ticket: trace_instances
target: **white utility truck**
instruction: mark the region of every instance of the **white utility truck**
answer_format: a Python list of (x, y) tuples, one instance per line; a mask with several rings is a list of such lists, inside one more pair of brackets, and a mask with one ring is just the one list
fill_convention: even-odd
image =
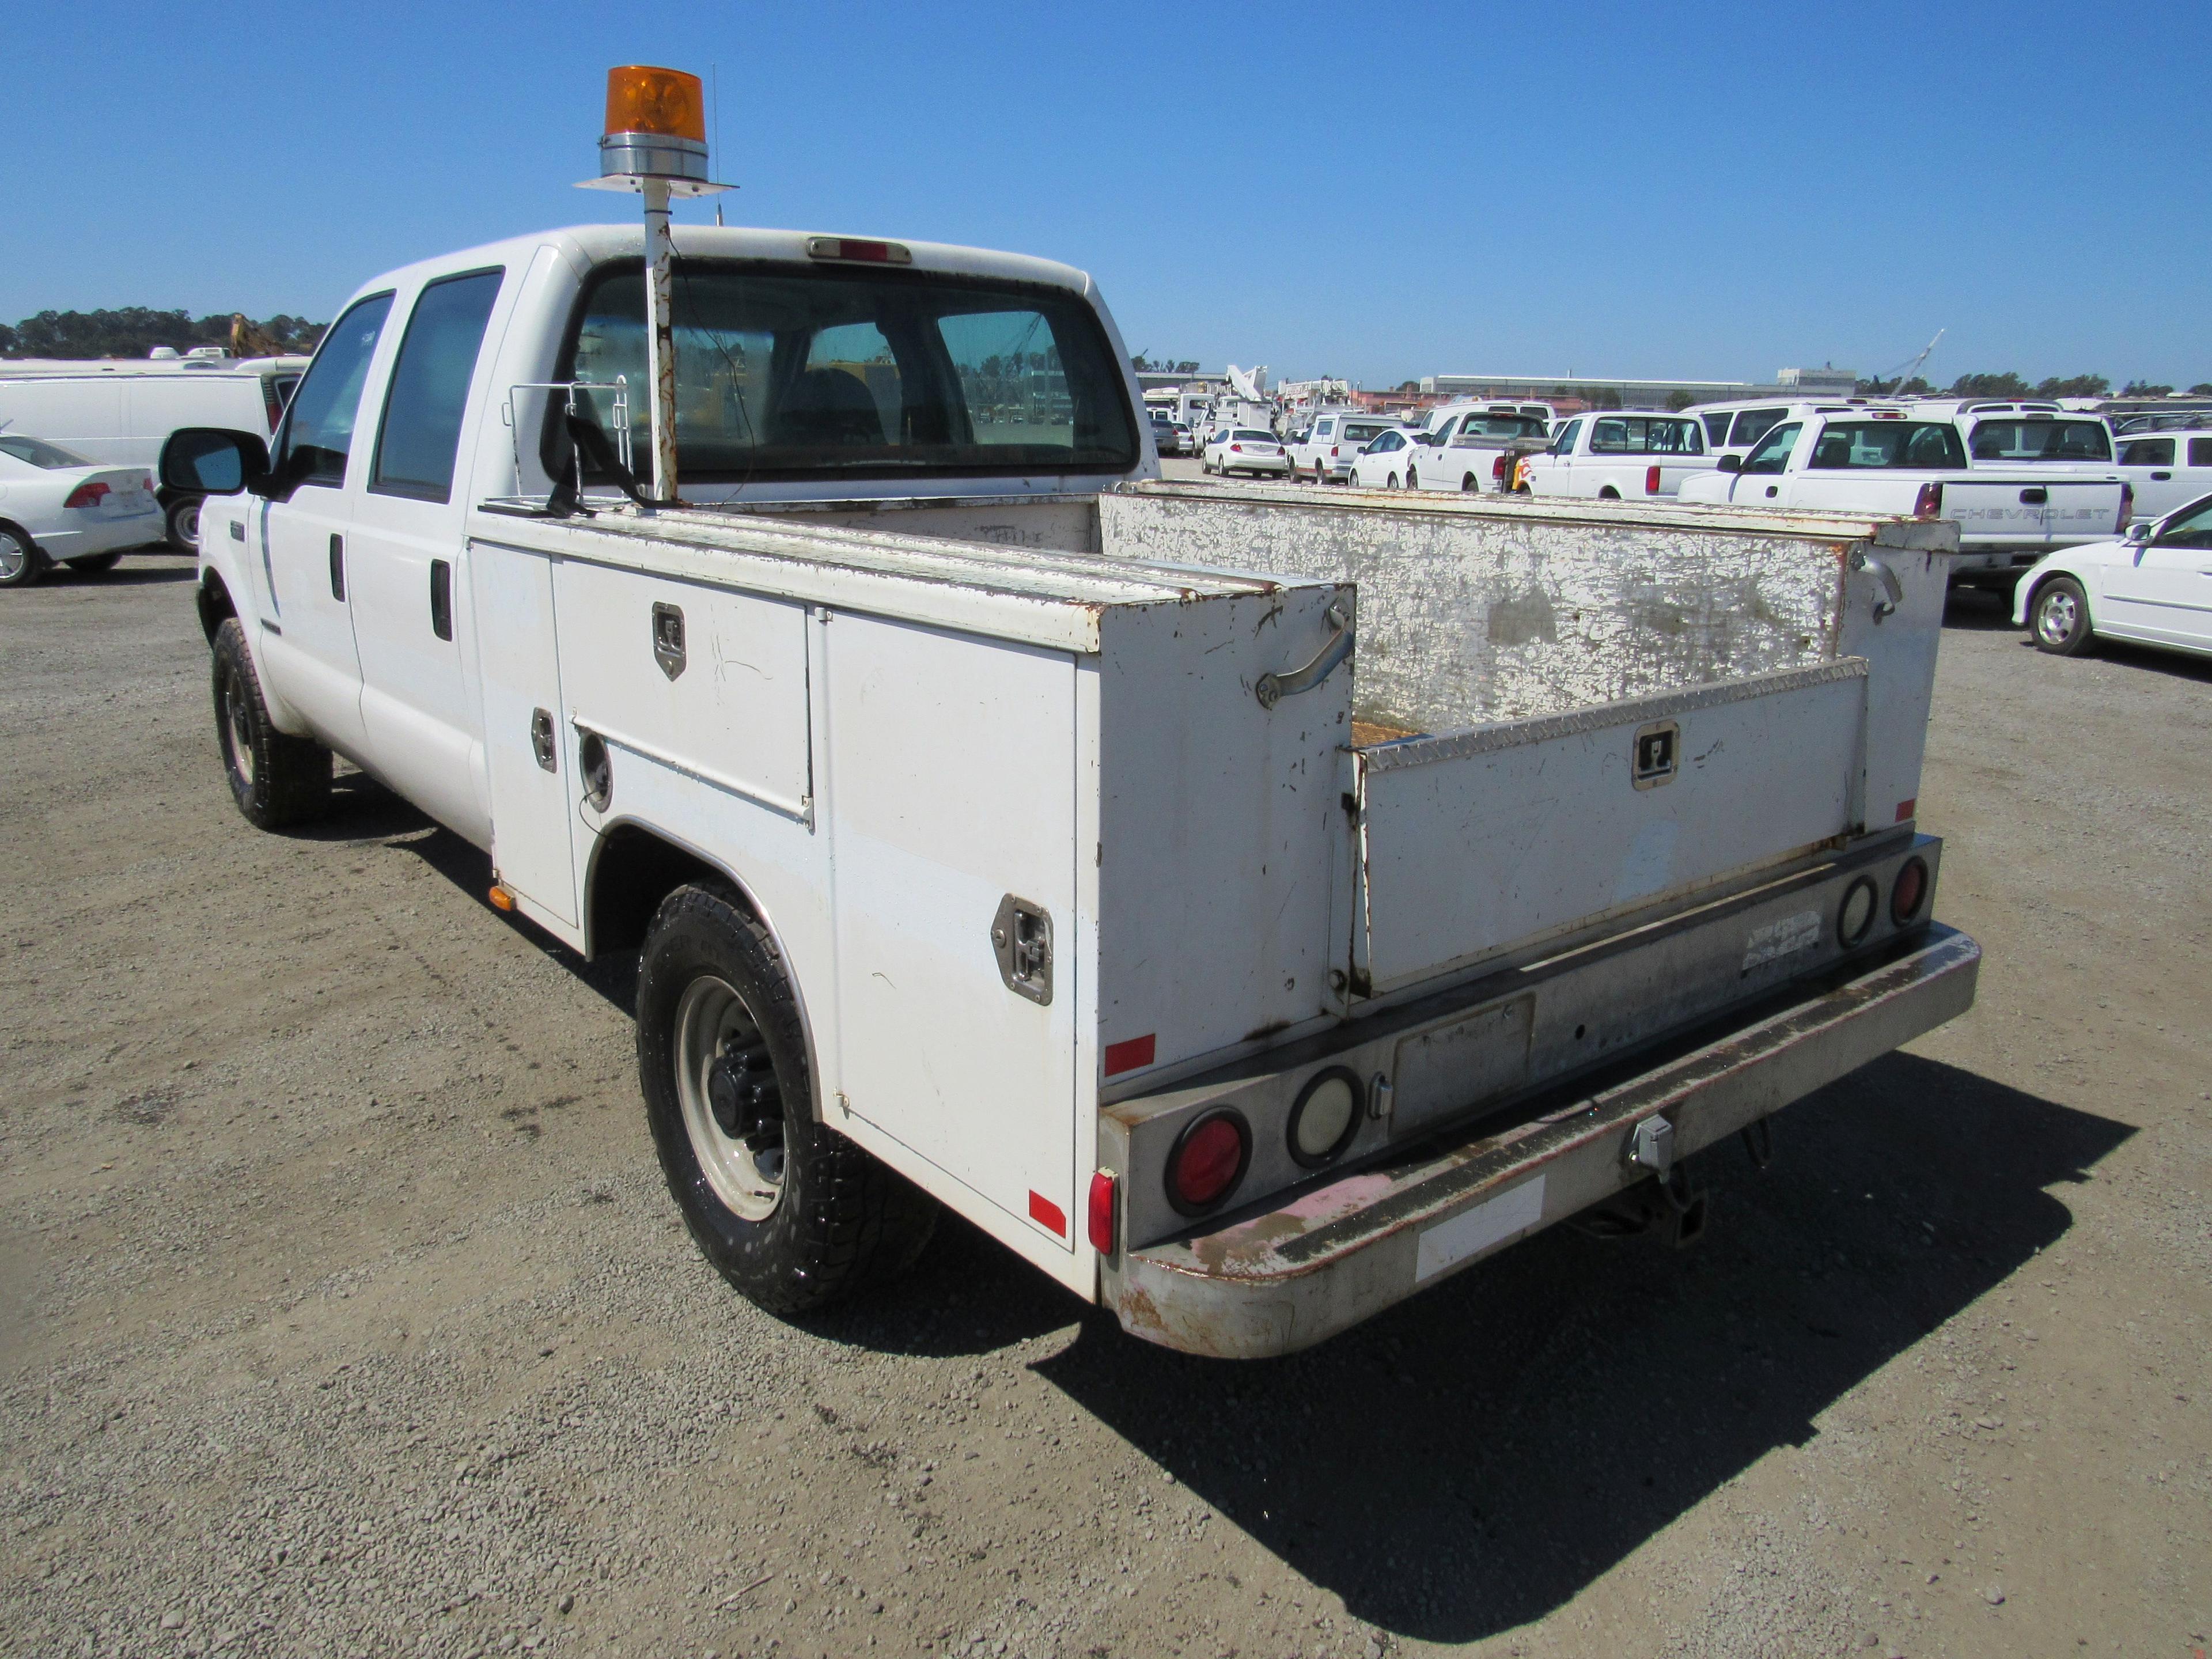
[(682, 503), (629, 498), (647, 350), (641, 232), (607, 226), (544, 233), (413, 265), (368, 283), (340, 313), (276, 436), (198, 429), (171, 441), (164, 472), (209, 496), (198, 588), (229, 787), (250, 822), (276, 830), (322, 809), (340, 753), (489, 854), (489, 899), (585, 954), (640, 950), (637, 1052), (647, 1116), (675, 1202), (707, 1257), (748, 1296), (779, 1310), (817, 1305), (909, 1261), (945, 1204), (1146, 1340), (1217, 1356), (1273, 1355), (1319, 1340), (1531, 1232), (1595, 1207), (1689, 1234), (1703, 1213), (1684, 1162), (1970, 1006), (1979, 951), (1930, 916), (1941, 846), (1915, 828), (1951, 526), (1909, 520), (1159, 483), (1125, 349), (1090, 278), (1064, 265), (958, 247), (688, 225), (676, 228), (672, 345)]
[(1712, 469), (1715, 459), (1707, 452), (1703, 423), (1691, 416), (1647, 411), (1595, 411), (1567, 420), (1547, 448), (1520, 458), (1514, 487), (1536, 495), (1615, 501), (1674, 495), (1686, 477)]
[(1825, 411), (1806, 408), (1770, 429), (1747, 455), (1722, 454), (1718, 469), (1686, 480), (1679, 491), (1682, 501), (1913, 516), (1958, 524), (1960, 554), (1951, 563), (1954, 580), (2008, 590), (2021, 574), (2050, 550), (2114, 536), (2125, 527), (2132, 511), (2130, 488), (2118, 474), (1970, 465), (1965, 440), (1954, 422), (1899, 410)]

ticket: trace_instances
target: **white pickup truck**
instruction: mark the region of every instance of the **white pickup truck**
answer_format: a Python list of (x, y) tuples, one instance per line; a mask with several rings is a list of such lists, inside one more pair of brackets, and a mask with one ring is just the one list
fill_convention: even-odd
[(1522, 456), (1541, 448), (1547, 429), (1546, 421), (1509, 406), (1485, 404), (1446, 407), (1433, 413), (1414, 441), (1418, 447), (1407, 462), (1408, 487), (1457, 493), (1504, 493), (1511, 489), (1513, 465)]
[(1683, 501), (1897, 515), (1956, 522), (1960, 551), (1952, 562), (1955, 581), (2007, 588), (2047, 550), (2116, 535), (2130, 520), (2132, 496), (2126, 483), (2116, 475), (1969, 465), (1965, 440), (1953, 421), (1899, 411), (1820, 412), (1806, 410), (1771, 428), (1746, 456), (1722, 455), (1717, 471), (1688, 479), (1679, 492)]
[(228, 783), (249, 822), (278, 830), (325, 808), (339, 753), (487, 852), (487, 899), (586, 955), (638, 951), (637, 1053), (646, 1115), (674, 1200), (702, 1250), (738, 1289), (774, 1310), (811, 1307), (897, 1270), (946, 1205), (1146, 1340), (1216, 1356), (1279, 1354), (1317, 1341), (1536, 1231), (1596, 1207), (1687, 1237), (1703, 1215), (1686, 1163), (1971, 1005), (1979, 951), (1930, 916), (1942, 847), (1914, 822), (1952, 526), (1886, 519), (1161, 483), (1120, 338), (1089, 278), (1060, 264), (951, 246), (681, 226), (673, 285), (680, 503), (638, 501), (623, 458), (646, 356), (640, 232), (607, 227), (544, 233), (426, 261), (370, 282), (341, 311), (276, 435), (197, 428), (171, 440), (163, 471), (208, 496), (198, 588)]
[(1614, 501), (1674, 495), (1686, 478), (1713, 468), (1701, 422), (1693, 416), (1645, 411), (1595, 411), (1568, 420), (1547, 449), (1521, 459), (1515, 488), (1536, 495)]

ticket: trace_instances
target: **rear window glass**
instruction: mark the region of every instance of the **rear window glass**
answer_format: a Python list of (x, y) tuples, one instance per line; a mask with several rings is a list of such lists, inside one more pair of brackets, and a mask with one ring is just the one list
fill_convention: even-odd
[(1735, 425), (1728, 441), (1729, 447), (1747, 448), (1758, 442), (1784, 419), (1786, 409), (1763, 409), (1738, 411), (1735, 418)]
[(1346, 421), (1341, 435), (1346, 441), (1363, 442), (1370, 441), (1390, 428), (1389, 423), (1356, 421)]
[(1984, 420), (1975, 426), (1972, 441), (1972, 456), (1976, 460), (2035, 461), (2041, 460), (2111, 461), (2112, 449), (2106, 428), (2095, 421), (2020, 420)]
[(1710, 443), (1716, 447), (1725, 446), (1731, 416), (1726, 412), (1708, 413), (1701, 417)]
[(1615, 416), (1597, 418), (1593, 428), (1589, 449), (1595, 453), (1703, 453), (1701, 428), (1695, 421), (1677, 417), (1643, 417)]
[[(682, 259), (677, 265), (673, 310), (676, 341), (678, 464), (682, 478), (711, 483), (830, 476), (855, 477), (1029, 471), (1115, 473), (1133, 466), (1138, 453), (1134, 418), (1115, 360), (1095, 313), (1080, 296), (1060, 289), (913, 272)], [(608, 265), (588, 286), (559, 377), (605, 385), (625, 380), (634, 455), (650, 456), (641, 266), (626, 262)], [(551, 399), (542, 447), (548, 471), (560, 475), (574, 465)], [(580, 392), (578, 404), (611, 433), (615, 422), (613, 392)]]
[(1937, 470), (1966, 467), (1966, 458), (1956, 428), (1948, 423), (1893, 422), (1832, 422), (1821, 430), (1808, 466), (1825, 470), (1897, 468)]
[(1274, 434), (1249, 429), (1237, 429), (1231, 434), (1233, 441), (1247, 442), (1275, 442)]
[(2212, 466), (2212, 438), (2191, 438), (2188, 442), (2188, 465), (2192, 467)]
[(1455, 442), (1482, 439), (1509, 439), (1544, 435), (1544, 424), (1540, 422), (1518, 416), (1492, 416), (1468, 419), (1462, 426)]
[(91, 462), (58, 446), (30, 436), (0, 434), (0, 452), (43, 470), (91, 465)]

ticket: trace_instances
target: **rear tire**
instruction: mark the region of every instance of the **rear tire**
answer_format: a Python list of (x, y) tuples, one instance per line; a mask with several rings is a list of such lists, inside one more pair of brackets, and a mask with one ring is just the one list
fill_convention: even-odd
[(935, 1202), (843, 1135), (815, 1121), (805, 1036), (787, 970), (770, 934), (720, 884), (680, 886), (660, 904), (641, 955), (636, 1030), (641, 1087), (665, 1178), (695, 1242), (710, 1263), (747, 1298), (772, 1313), (793, 1314), (823, 1306), (905, 1271), (926, 1247), (938, 1218)]
[(1463, 476), (1461, 487), (1462, 493), (1480, 493), (1480, 485), (1475, 475), (1470, 473)]
[(1386, 476), (1386, 488), (1392, 490), (1399, 489), (1400, 484), (1398, 477), (1394, 471)]
[(2030, 629), (2038, 648), (2051, 654), (2074, 657), (2090, 651), (2095, 641), (2085, 592), (2071, 578), (2057, 577), (2046, 583), (2036, 592), (2030, 609)]
[(35, 584), (43, 574), (44, 557), (27, 533), (5, 523), (0, 523), (0, 588), (24, 587)]
[(111, 570), (119, 562), (122, 554), (118, 550), (78, 557), (65, 561), (71, 569), (92, 574), (100, 574)]
[(223, 620), (214, 643), (213, 692), (220, 747), (234, 802), (251, 824), (264, 830), (276, 830), (312, 820), (326, 811), (331, 793), (332, 760), (330, 751), (310, 739), (289, 736), (276, 730), (270, 720), (240, 623), (234, 617)]
[(184, 497), (169, 503), (166, 517), (166, 539), (175, 551), (188, 555), (197, 555), (201, 497)]
[(1408, 489), (1416, 489), (1419, 488), (1417, 469), (1409, 465), (1406, 485)]

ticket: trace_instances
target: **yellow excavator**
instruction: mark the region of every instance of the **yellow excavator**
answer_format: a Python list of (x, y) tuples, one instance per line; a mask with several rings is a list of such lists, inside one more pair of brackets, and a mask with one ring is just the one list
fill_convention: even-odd
[(228, 354), (234, 359), (289, 356), (290, 349), (267, 333), (241, 313), (234, 313), (230, 321)]

